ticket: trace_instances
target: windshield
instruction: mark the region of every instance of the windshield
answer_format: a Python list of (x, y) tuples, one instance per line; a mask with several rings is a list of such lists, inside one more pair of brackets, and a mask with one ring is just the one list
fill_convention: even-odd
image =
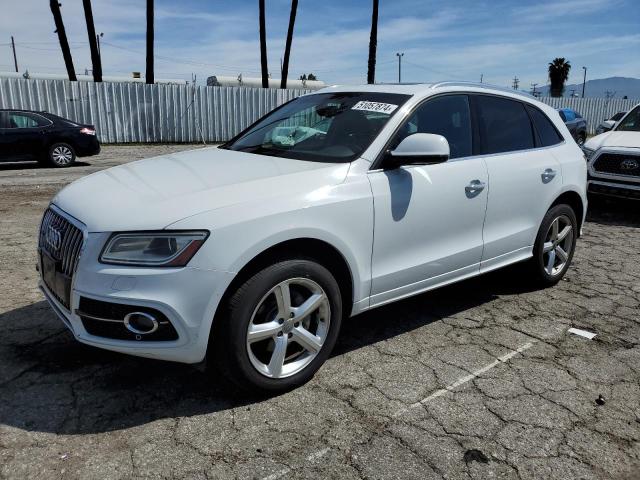
[(640, 105), (638, 105), (627, 115), (624, 118), (615, 130), (618, 131), (631, 131), (640, 132)]
[(610, 120), (616, 121), (616, 122), (620, 120), (625, 114), (627, 112), (619, 112), (612, 116)]
[(410, 96), (406, 95), (374, 92), (342, 92), (338, 93), (316, 94), (299, 97), (267, 115), (220, 148), (245, 152), (296, 159), (323, 162), (349, 162), (359, 157), (372, 142), (389, 119)]

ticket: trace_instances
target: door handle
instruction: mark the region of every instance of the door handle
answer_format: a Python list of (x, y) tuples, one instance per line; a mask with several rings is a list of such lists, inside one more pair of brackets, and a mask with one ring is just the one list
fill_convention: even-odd
[(485, 182), (481, 182), (480, 180), (472, 180), (465, 188), (465, 192), (467, 196), (467, 197), (471, 198), (476, 196), (477, 195), (485, 188), (486, 184)]
[(549, 183), (556, 175), (557, 174), (556, 170), (547, 167), (541, 175), (541, 178), (544, 184)]

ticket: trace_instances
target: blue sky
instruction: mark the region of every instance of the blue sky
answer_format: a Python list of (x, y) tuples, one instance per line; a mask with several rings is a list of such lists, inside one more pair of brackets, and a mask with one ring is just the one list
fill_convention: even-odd
[[(529, 89), (531, 83), (545, 84), (547, 63), (557, 56), (566, 57), (573, 65), (569, 83), (581, 83), (583, 65), (588, 66), (588, 78), (615, 76), (640, 77), (640, 0), (598, 0), (482, 1), (380, 0), (377, 82), (397, 81), (397, 51), (403, 52), (403, 81), (414, 82), (444, 80), (480, 80), (501, 85), (511, 85), (514, 75), (520, 79), (521, 88)], [(259, 76), (258, 1), (184, 0), (156, 0), (156, 77), (190, 79), (193, 72), (201, 84), (210, 74)], [(365, 82), (371, 9), (371, 0), (300, 0), (290, 68), (291, 77), (310, 71), (328, 83), (360, 83)], [(11, 52), (7, 44), (13, 34), (16, 38), (20, 71), (65, 73), (47, 0), (2, 0), (5, 4), (0, 21), (0, 70), (10, 70), (12, 66)], [(93, 0), (96, 30), (104, 33), (102, 49), (104, 75), (121, 75), (144, 70), (145, 0)], [(290, 8), (290, 0), (266, 0), (269, 65), (273, 77), (278, 79)], [(63, 14), (78, 73), (91, 66), (81, 0), (61, 0)]]

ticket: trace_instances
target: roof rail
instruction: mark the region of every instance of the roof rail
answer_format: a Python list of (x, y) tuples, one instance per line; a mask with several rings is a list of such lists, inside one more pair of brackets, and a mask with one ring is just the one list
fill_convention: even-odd
[(518, 95), (524, 96), (528, 98), (536, 99), (537, 98), (528, 93), (516, 90), (501, 86), (493, 85), (485, 83), (474, 82), (456, 81), (445, 81), (432, 84), (430, 88), (451, 87), (459, 86), (464, 87), (471, 87), (487, 89), (496, 90)]

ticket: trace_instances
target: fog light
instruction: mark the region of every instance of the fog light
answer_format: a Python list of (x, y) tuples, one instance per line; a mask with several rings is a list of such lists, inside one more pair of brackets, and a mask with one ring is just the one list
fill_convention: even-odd
[(153, 315), (143, 312), (131, 312), (125, 316), (124, 321), (125, 327), (134, 334), (145, 335), (155, 332), (160, 325)]

